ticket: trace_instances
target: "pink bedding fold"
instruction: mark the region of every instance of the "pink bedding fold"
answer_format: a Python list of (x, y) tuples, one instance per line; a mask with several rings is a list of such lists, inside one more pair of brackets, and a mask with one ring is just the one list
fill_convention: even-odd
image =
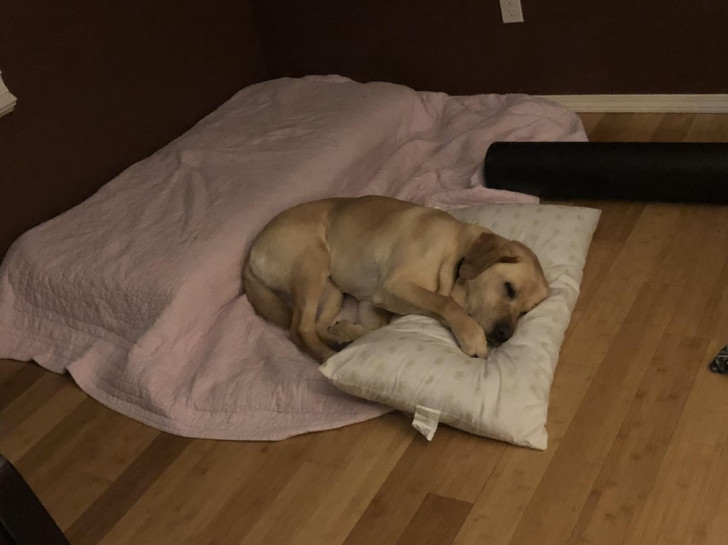
[(14, 244), (0, 267), (0, 357), (36, 361), (51, 371), (69, 372), (84, 391), (109, 407), (159, 429), (186, 436), (231, 439), (279, 439), (304, 432), (332, 428), (378, 416), (389, 409), (344, 395), (321, 376), (314, 362), (297, 350), (284, 332), (258, 319), (241, 291), (241, 267), (249, 242), (275, 213), (302, 201), (327, 197), (384, 194), (444, 208), (502, 201), (523, 202), (533, 197), (484, 188), (481, 167), (488, 145), (495, 140), (586, 140), (578, 116), (548, 101), (521, 95), (483, 95), (463, 97), (417, 92), (402, 86), (384, 83), (361, 84), (335, 76), (274, 80), (246, 88), (175, 141), (122, 173), (82, 204), (25, 234)]

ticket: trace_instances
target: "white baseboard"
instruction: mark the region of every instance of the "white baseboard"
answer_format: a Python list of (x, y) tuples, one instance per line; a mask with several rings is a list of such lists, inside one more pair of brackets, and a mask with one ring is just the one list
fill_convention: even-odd
[(728, 94), (694, 94), (638, 95), (606, 95), (547, 95), (543, 97), (559, 103), (577, 112), (623, 113), (728, 113)]
[(0, 117), (6, 114), (11, 112), (14, 108), (17, 101), (16, 97), (10, 93), (4, 84), (0, 74)]

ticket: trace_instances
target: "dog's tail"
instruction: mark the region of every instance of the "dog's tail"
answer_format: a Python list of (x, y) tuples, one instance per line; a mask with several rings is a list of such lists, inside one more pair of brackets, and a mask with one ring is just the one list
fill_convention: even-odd
[(292, 320), (292, 314), (290, 309), (279, 295), (256, 276), (251, 267), (249, 261), (246, 261), (243, 270), (244, 289), (248, 299), (257, 313), (269, 321), (287, 330), (290, 328)]

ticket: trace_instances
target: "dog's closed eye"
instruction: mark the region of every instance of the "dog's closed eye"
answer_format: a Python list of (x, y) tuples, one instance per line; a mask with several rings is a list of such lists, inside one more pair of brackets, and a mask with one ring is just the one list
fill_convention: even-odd
[(505, 288), (507, 296), (511, 299), (515, 299), (517, 294), (516, 290), (510, 281), (505, 283)]

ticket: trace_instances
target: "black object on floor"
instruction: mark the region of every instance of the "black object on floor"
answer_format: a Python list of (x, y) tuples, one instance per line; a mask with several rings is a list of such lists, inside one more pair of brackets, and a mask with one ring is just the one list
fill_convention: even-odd
[(0, 455), (0, 545), (70, 545), (61, 531), (22, 477), (7, 459)]
[(496, 142), (490, 145), (485, 157), (484, 174), (487, 187), (527, 193), (546, 199), (568, 200), (581, 198), (676, 202), (728, 203), (728, 143), (713, 143), (555, 142)]
[(709, 364), (709, 368), (711, 372), (722, 374), (728, 374), (728, 345), (723, 348)]

